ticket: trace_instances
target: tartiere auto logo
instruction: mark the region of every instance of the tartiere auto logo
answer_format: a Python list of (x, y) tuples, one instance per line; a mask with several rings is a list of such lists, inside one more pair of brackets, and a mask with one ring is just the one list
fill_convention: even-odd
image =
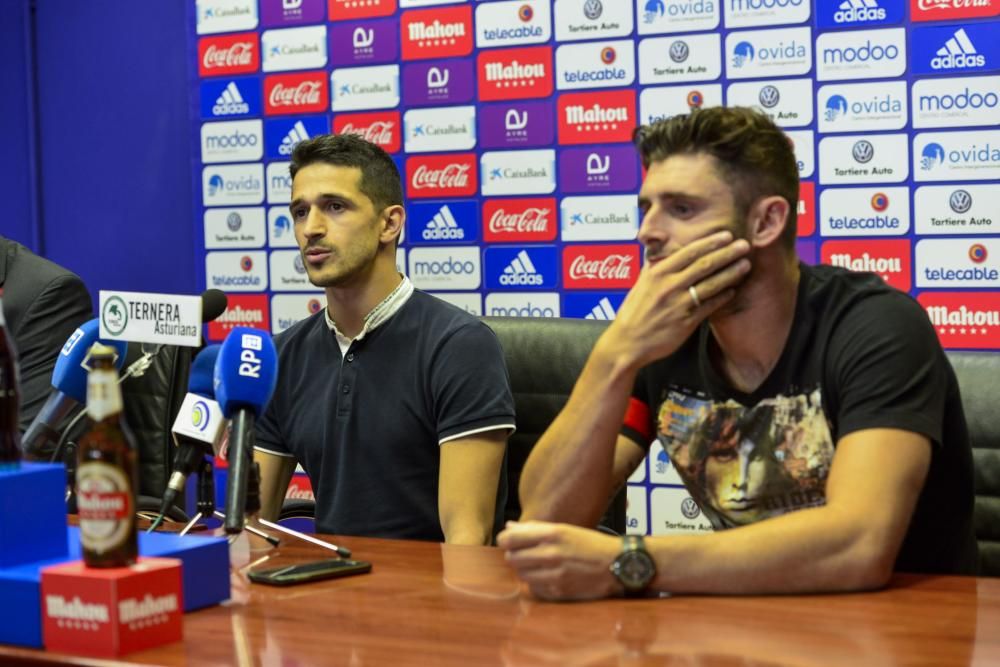
[(449, 154), (408, 157), (406, 161), (407, 187), (408, 196), (412, 198), (457, 197), (467, 197), (477, 194), (478, 186), (478, 172), (476, 155), (472, 153)]
[(517, 198), (511, 199), (491, 198), (484, 201), (482, 216), (484, 241), (492, 243), (499, 242), (530, 242), (551, 241), (555, 239), (557, 233), (556, 200), (552, 198)]
[(566, 289), (629, 289), (638, 277), (640, 266), (640, 250), (637, 244), (603, 244), (601, 245), (571, 245), (563, 247), (563, 284)]
[(324, 71), (271, 75), (265, 77), (264, 86), (265, 114), (272, 115), (317, 113), (327, 111), (329, 102), (328, 81)]
[(464, 5), (446, 8), (408, 11), (403, 13), (400, 22), (403, 60), (411, 60), (469, 55), (472, 51), (474, 39), (471, 6)]
[(203, 77), (227, 75), (256, 72), (260, 67), (260, 52), (258, 44), (258, 35), (254, 33), (241, 33), (216, 37), (208, 37), (200, 39), (198, 43), (199, 65), (199, 75)]
[(948, 348), (982, 349), (995, 350), (1000, 349), (1000, 292), (926, 292), (918, 295), (917, 300), (925, 309), (943, 347)]
[(868, 239), (863, 241), (843, 241), (837, 240), (823, 242), (821, 250), (821, 259), (822, 263), (861, 272), (869, 272), (878, 274), (890, 285), (905, 292), (909, 292), (912, 281), (911, 258), (911, 242), (907, 239), (884, 239), (874, 240)]
[(379, 112), (335, 115), (333, 132), (337, 134), (355, 134), (379, 146), (389, 153), (399, 152), (401, 146), (400, 115), (398, 111)]
[(609, 92), (571, 93), (560, 95), (557, 103), (559, 144), (578, 144), (626, 142), (630, 141), (636, 122), (636, 103), (635, 92), (631, 90), (618, 90)]
[(479, 99), (483, 101), (547, 97), (552, 94), (553, 84), (552, 51), (550, 46), (481, 51), (477, 57), (477, 64)]

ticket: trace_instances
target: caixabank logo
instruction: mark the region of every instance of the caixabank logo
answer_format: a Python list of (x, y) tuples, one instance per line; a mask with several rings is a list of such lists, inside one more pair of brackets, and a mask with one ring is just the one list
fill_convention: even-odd
[(690, 84), (678, 86), (643, 88), (639, 96), (640, 117), (640, 124), (650, 124), (675, 115), (688, 114), (694, 109), (722, 106), (722, 86), (718, 84)]
[(399, 105), (400, 97), (399, 64), (364, 67), (334, 69), (331, 75), (332, 107), (335, 112), (355, 110), (393, 108)]
[(198, 41), (199, 73), (200, 77), (219, 76), (229, 76), (257, 72), (260, 68), (260, 53), (257, 33), (252, 32), (203, 38)]
[(905, 81), (884, 81), (875, 83), (843, 84), (826, 85), (821, 87), (817, 95), (817, 107), (819, 111), (818, 126), (819, 131), (825, 133), (893, 130), (904, 129), (908, 116), (908, 107)]
[(406, 161), (407, 193), (410, 198), (467, 197), (476, 195), (478, 188), (478, 172), (476, 155), (471, 153), (449, 154), (408, 157)]
[(339, 21), (390, 16), (397, 10), (397, 0), (328, 0), (328, 15), (330, 21)]
[(210, 34), (252, 29), (257, 27), (258, 22), (257, 3), (253, 0), (196, 0), (196, 34)]
[(330, 62), (334, 67), (370, 65), (396, 62), (399, 56), (399, 24), (395, 17), (364, 22), (335, 23), (330, 26)]
[(571, 292), (563, 296), (562, 316), (571, 318), (609, 321), (614, 319), (625, 297), (624, 292)]
[(639, 44), (639, 82), (645, 85), (678, 83), (690, 81), (713, 81), (721, 77), (722, 63), (720, 50), (721, 40), (719, 33), (643, 39)]
[(448, 201), (415, 202), (408, 205), (407, 213), (408, 238), (415, 244), (470, 243), (478, 240), (479, 216), (479, 206), (475, 200), (446, 200)]
[(337, 134), (355, 134), (372, 143), (377, 145), (387, 152), (392, 153), (398, 152), (401, 147), (401, 132), (400, 115), (398, 111), (375, 112), (335, 115), (333, 131)]
[(850, 188), (824, 189), (820, 196), (821, 236), (898, 236), (907, 233), (910, 227), (910, 208), (908, 187), (887, 187), (871, 188)]
[(325, 26), (307, 26), (265, 31), (261, 34), (261, 49), (263, 57), (262, 70), (268, 72), (308, 69), (325, 67), (328, 59), (327, 34)]
[(924, 186), (918, 187), (914, 196), (915, 230), (920, 235), (961, 234), (1000, 234), (1000, 189), (993, 184), (960, 184), (956, 185)]
[(639, 165), (636, 150), (631, 146), (619, 145), (602, 147), (564, 149), (559, 152), (558, 169), (560, 190), (566, 194), (591, 194), (621, 192), (637, 192)]
[(911, 14), (911, 20), (915, 22), (926, 21), (947, 21), (961, 19), (980, 18), (1000, 16), (1000, 0), (910, 0)]
[(508, 1), (480, 4), (475, 10), (476, 36), (476, 47), (481, 48), (488, 48), (543, 43), (551, 38), (551, 2), (547, 0), (508, 0)]
[(637, 4), (638, 20), (638, 31), (640, 35), (714, 30), (718, 26), (720, 18), (720, 0), (639, 0)]
[(741, 106), (756, 107), (778, 125), (785, 127), (799, 127), (811, 124), (813, 117), (812, 101), (813, 93), (813, 83), (811, 79), (789, 79), (785, 80), (761, 81), (730, 84), (727, 93), (728, 106)]
[(563, 284), (565, 289), (629, 289), (637, 279), (640, 267), (640, 252), (637, 244), (604, 244), (600, 245), (572, 245), (563, 247)]
[(937, 333), (941, 345), (948, 349), (967, 349), (1000, 350), (1000, 292), (925, 292), (918, 295), (917, 300), (924, 308)]
[(473, 61), (466, 59), (453, 59), (455, 60), (408, 63), (403, 66), (403, 101), (406, 106), (436, 106), (469, 102), (474, 99), (474, 85), (475, 75)]
[(430, 59), (469, 55), (473, 49), (473, 35), (472, 8), (466, 5), (437, 9), (417, 10), (404, 12), (400, 18), (401, 52), (403, 60)]
[(321, 71), (271, 75), (265, 77), (264, 86), (265, 114), (270, 115), (301, 114), (320, 113), (328, 110), (329, 101), (327, 75)]
[(605, 195), (603, 196), (578, 197), (572, 196), (563, 198), (560, 205), (561, 237), (563, 241), (589, 241), (630, 240), (635, 239), (640, 220), (639, 212), (634, 195)]
[(879, 135), (860, 135), (840, 137), (824, 137), (819, 143), (820, 182), (826, 184), (868, 184), (873, 182), (896, 183), (904, 181), (909, 174), (908, 143), (906, 134), (883, 134)]
[(576, 89), (618, 87), (629, 85), (635, 80), (635, 60), (633, 43), (629, 40), (560, 45), (556, 51), (556, 88), (561, 89)]
[(485, 248), (484, 257), (487, 289), (512, 290), (548, 290), (557, 289), (559, 280), (558, 269), (558, 249), (553, 246), (516, 246), (510, 247), (497, 246)]
[(830, 0), (817, 3), (817, 26), (822, 29), (846, 27), (856, 27), (898, 24), (903, 21), (905, 8), (905, 0)]
[(477, 56), (477, 72), (479, 96), (480, 101), (506, 100), (547, 97), (552, 94), (553, 86), (552, 55), (551, 46), (482, 51)]
[(207, 328), (207, 338), (211, 341), (222, 341), (234, 327), (248, 327), (260, 329), (266, 331), (270, 331), (270, 320), (267, 296), (263, 294), (229, 294), (227, 301), (227, 308), (217, 319), (208, 323)]
[(816, 77), (820, 81), (854, 79), (887, 78), (900, 76), (906, 70), (906, 32), (902, 27), (877, 30), (866, 30), (824, 33), (816, 41), (817, 60), (816, 65)]
[(418, 109), (410, 109), (403, 114), (404, 134), (404, 148), (407, 153), (470, 150), (476, 145), (476, 107), (469, 105), (464, 106)]
[(807, 74), (812, 67), (812, 45), (810, 29), (805, 27), (728, 33), (726, 39), (727, 76), (732, 79), (753, 78), (773, 76), (786, 76)]
[(1000, 125), (1000, 76), (981, 76), (973, 77), (920, 79), (912, 86), (913, 128), (979, 126)]
[(556, 239), (558, 228), (556, 213), (556, 200), (552, 198), (517, 198), (509, 199), (491, 198), (484, 201), (482, 214), (483, 240), (489, 243), (518, 243), (547, 242)]
[(794, 24), (803, 23), (809, 19), (811, 9), (809, 0), (725, 0), (726, 9), (725, 14), (725, 23), (727, 28), (764, 26), (769, 25)]
[(288, 160), (297, 144), (303, 141), (316, 136), (329, 133), (329, 122), (327, 116), (311, 116), (307, 117), (269, 119), (265, 124), (265, 139), (267, 159)]
[(907, 293), (911, 287), (911, 248), (909, 239), (867, 239), (862, 241), (845, 241), (837, 240), (823, 242), (821, 249), (821, 259), (822, 263), (858, 272), (868, 272), (877, 274), (890, 285)]
[(553, 192), (556, 186), (555, 173), (555, 151), (551, 149), (522, 151), (495, 151), (483, 153), (480, 159), (481, 193), (485, 196), (527, 194), (548, 194)]
[(583, 144), (629, 142), (636, 124), (636, 103), (634, 90), (617, 90), (608, 92), (570, 93), (560, 95), (557, 102), (558, 126), (559, 144)]
[(914, 178), (918, 181), (971, 180), (991, 180), (1000, 179), (1000, 130), (958, 132), (920, 133), (914, 138), (913, 155)]
[(957, 74), (987, 72), (1000, 70), (1000, 21), (961, 25), (957, 25), (918, 27), (912, 30), (912, 56), (911, 71), (916, 74)]
[(915, 250), (917, 287), (930, 288), (1000, 288), (1000, 239), (988, 237), (972, 239), (923, 239), (918, 242)]
[(526, 148), (551, 145), (555, 138), (555, 126), (550, 103), (546, 101), (522, 101), (503, 104), (479, 105), (478, 114), (480, 147), (486, 149)]
[(206, 119), (230, 119), (257, 116), (261, 115), (261, 81), (256, 77), (239, 77), (235, 78), (203, 80), (200, 85), (200, 100), (201, 118)]

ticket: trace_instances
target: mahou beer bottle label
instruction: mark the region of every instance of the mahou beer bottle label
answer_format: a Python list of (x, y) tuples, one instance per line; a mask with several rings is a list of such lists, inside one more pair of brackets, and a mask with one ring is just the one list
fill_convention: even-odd
[(79, 466), (77, 474), (77, 498), (81, 539), (84, 548), (99, 553), (111, 551), (123, 544), (132, 530), (134, 511), (128, 477), (121, 468), (102, 462), (90, 462)]

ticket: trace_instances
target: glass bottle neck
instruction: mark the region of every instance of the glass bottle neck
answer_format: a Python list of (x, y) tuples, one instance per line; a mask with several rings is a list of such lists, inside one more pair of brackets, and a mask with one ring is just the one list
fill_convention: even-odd
[(111, 416), (119, 414), (122, 410), (122, 399), (116, 370), (111, 369), (93, 369), (88, 375), (87, 398), (87, 413), (93, 421), (98, 422)]

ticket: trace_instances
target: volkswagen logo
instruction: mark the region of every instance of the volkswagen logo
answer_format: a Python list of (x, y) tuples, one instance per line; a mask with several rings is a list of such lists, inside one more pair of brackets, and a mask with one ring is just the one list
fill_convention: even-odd
[(297, 273), (302, 274), (306, 272), (306, 270), (302, 256), (299, 254), (294, 255), (294, 261), (293, 263), (294, 269)]
[(949, 200), (949, 206), (956, 214), (963, 214), (969, 211), (972, 205), (972, 197), (966, 190), (958, 189), (951, 193)]
[(679, 40), (677, 40), (670, 45), (669, 50), (669, 55), (672, 61), (679, 63), (686, 61), (689, 55), (689, 48), (686, 42)]
[(777, 105), (780, 99), (780, 93), (777, 87), (773, 85), (765, 85), (759, 92), (758, 98), (761, 105), (766, 108), (772, 108)]
[(681, 502), (681, 511), (684, 516), (689, 519), (695, 519), (700, 513), (700, 509), (695, 501), (692, 498), (688, 497)]
[(859, 163), (867, 163), (874, 157), (874, 147), (868, 140), (859, 140), (853, 145), (852, 152), (853, 158)]
[(603, 11), (603, 6), (601, 0), (586, 0), (583, 7), (585, 17), (590, 20), (595, 20), (600, 17)]
[(241, 228), (242, 224), (242, 220), (241, 215), (235, 212), (231, 212), (227, 217), (226, 222), (227, 226), (230, 231), (235, 232)]

